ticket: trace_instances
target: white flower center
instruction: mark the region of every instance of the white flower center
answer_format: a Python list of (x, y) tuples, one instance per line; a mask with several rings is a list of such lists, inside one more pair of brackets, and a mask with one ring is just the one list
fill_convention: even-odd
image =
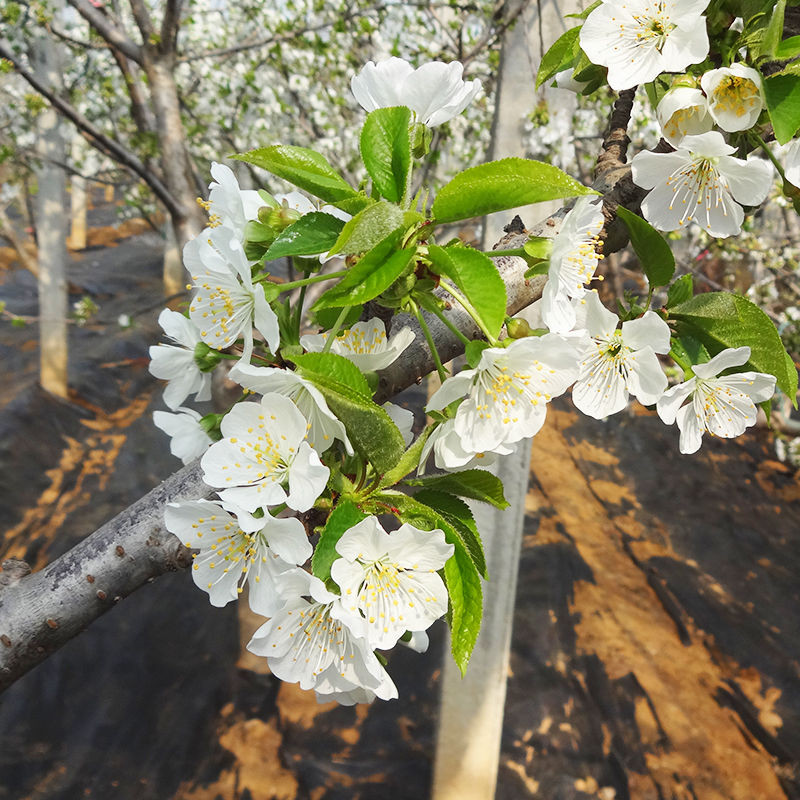
[(334, 341), (334, 349), (340, 353), (361, 354), (373, 354), (385, 350), (387, 345), (387, 339), (385, 331), (374, 329), (366, 333), (362, 330), (347, 329)]
[(638, 46), (651, 46), (661, 52), (671, 31), (675, 29), (676, 25), (670, 21), (670, 16), (664, 0), (660, 0), (651, 6), (646, 6), (644, 12), (640, 15), (632, 14), (635, 24), (632, 30), (627, 30), (624, 24), (620, 23), (621, 36), (635, 41), (631, 42)]
[[(296, 448), (289, 446), (286, 436), (282, 434), (276, 439), (266, 430), (264, 422), (265, 417), (262, 413), (258, 418), (260, 421), (258, 425), (260, 431), (254, 439), (247, 439), (241, 440), (237, 437), (233, 437), (228, 440), (233, 444), (238, 445), (241, 453), (255, 461), (261, 470), (252, 479), (259, 480), (269, 477), (278, 482), (282, 481), (288, 471), (296, 453)], [(249, 470), (253, 469), (253, 464), (245, 464), (244, 469)], [(251, 427), (247, 429), (248, 434), (254, 433), (255, 429)], [(243, 466), (237, 462), (233, 465), (240, 470)]]
[(729, 193), (727, 184), (717, 168), (718, 159), (714, 157), (697, 156), (689, 163), (680, 167), (667, 178), (666, 185), (672, 187), (673, 196), (669, 206), (671, 211), (677, 202), (684, 207), (683, 213), (678, 222), (679, 226), (694, 220), (698, 205), (710, 210), (721, 206), (723, 215), (727, 217), (727, 209), (722, 199)]
[(410, 572), (390, 561), (387, 554), (373, 561), (359, 561), (364, 567), (364, 576), (356, 591), (358, 606), (369, 624), (382, 626), (383, 633), (388, 633), (391, 626), (404, 622), (403, 609), (414, 609), (416, 604), (422, 605), (437, 599), (428, 594), (424, 586)]
[[(345, 661), (346, 656), (354, 658), (353, 648), (349, 644), (346, 632), (341, 622), (332, 618), (330, 614), (332, 603), (326, 604), (316, 603), (303, 610), (287, 611), (287, 623), (294, 629), (289, 631), (288, 635), (292, 640), (293, 662), (304, 663), (315, 677), (324, 671), (334, 660), (337, 656), (340, 663)], [(279, 632), (282, 626), (278, 626)]]
[(751, 79), (733, 75), (726, 75), (714, 91), (712, 99), (717, 112), (732, 112), (738, 117), (742, 117), (752, 109), (761, 104), (759, 89)]
[[(489, 368), (479, 371), (476, 381), (477, 400), (477, 409), (481, 419), (491, 419), (493, 413), (501, 413), (503, 424), (517, 423), (520, 419), (515, 414), (518, 400), (526, 401), (534, 406), (548, 402), (552, 396), (531, 386), (533, 372), (510, 371), (507, 365), (493, 364)], [(546, 369), (539, 361), (533, 360), (532, 365), (534, 370), (542, 374)], [(546, 384), (549, 380), (542, 375), (537, 375), (537, 384)], [(548, 372), (552, 374), (555, 370), (549, 369)]]
[(678, 138), (690, 131), (695, 123), (701, 118), (703, 111), (703, 107), (695, 105), (680, 109), (674, 112), (664, 127), (665, 133), (672, 138)]
[[(258, 558), (258, 548), (261, 543), (259, 535), (246, 534), (231, 521), (226, 521), (219, 525), (224, 532), (206, 549), (193, 555), (193, 570), (199, 570), (201, 564), (206, 564), (211, 571), (220, 568), (218, 577), (207, 584), (209, 590), (232, 570), (242, 572), (238, 584), (238, 592), (241, 593), (249, 571)], [(211, 515), (208, 519), (200, 518), (191, 526), (195, 529), (207, 522), (216, 523), (217, 515)], [(214, 534), (218, 528), (212, 524), (207, 530)], [(203, 536), (198, 531), (197, 536)]]
[(610, 389), (617, 380), (622, 379), (626, 385), (631, 371), (631, 358), (632, 348), (624, 344), (621, 330), (617, 330), (606, 337), (593, 337), (597, 351), (582, 363), (582, 373), (587, 373), (587, 387), (596, 386), (597, 391), (605, 396), (609, 394)]

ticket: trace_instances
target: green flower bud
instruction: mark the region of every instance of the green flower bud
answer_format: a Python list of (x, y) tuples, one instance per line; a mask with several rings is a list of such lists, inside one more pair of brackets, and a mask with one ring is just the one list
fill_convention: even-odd
[(507, 331), (509, 336), (514, 339), (519, 339), (527, 337), (531, 334), (531, 330), (527, 320), (520, 318), (511, 318), (506, 324)]
[(219, 363), (222, 359), (222, 354), (201, 341), (197, 343), (194, 352), (194, 361), (198, 368), (202, 372), (211, 372)]
[(432, 130), (422, 123), (417, 122), (412, 125), (411, 130), (411, 134), (412, 152), (415, 158), (422, 158), (429, 152), (432, 139)]
[(264, 222), (274, 230), (278, 232), (282, 231), (287, 227), (301, 218), (302, 214), (299, 212), (286, 206), (282, 206), (273, 209), (269, 209), (268, 219)]
[(218, 441), (222, 438), (220, 430), (220, 425), (222, 420), (225, 415), (220, 413), (209, 413), (200, 419), (199, 424), (203, 431), (214, 441)]
[(680, 87), (693, 88), (698, 88), (699, 84), (698, 79), (694, 76), (685, 74), (674, 77), (670, 88), (672, 89)]

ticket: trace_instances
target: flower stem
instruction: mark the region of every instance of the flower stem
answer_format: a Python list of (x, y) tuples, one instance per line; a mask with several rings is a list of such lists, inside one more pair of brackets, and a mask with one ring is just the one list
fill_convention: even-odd
[(293, 317), (293, 326), (296, 331), (299, 340), (303, 308), (307, 288), (304, 284), (301, 289), (297, 305), (296, 306)]
[(347, 314), (350, 310), (348, 306), (342, 307), (342, 309), (332, 329), (328, 333), (322, 352), (325, 353), (329, 352), (335, 339), (338, 334), (341, 327)]
[(783, 181), (785, 182), (786, 179), (783, 167), (774, 155), (769, 147), (763, 139), (758, 133), (754, 132), (752, 134), (754, 139), (759, 145), (772, 163)]
[[(277, 284), (280, 293), (316, 283), (339, 278), (347, 274), (348, 270), (342, 270), (333, 273), (321, 274), (280, 284)], [(254, 283), (265, 281), (269, 278), (269, 274), (253, 278)]]
[(413, 307), (413, 312), (419, 322), (433, 358), (440, 379), (443, 384), (448, 376), (446, 371), (442, 363), (428, 326), (418, 306), (414, 302)]
[(446, 291), (462, 306), (485, 336), (491, 345), (496, 346), (499, 344), (498, 340), (490, 333), (481, 319), (477, 311), (469, 301), (459, 293), (457, 289), (440, 277), (439, 285)]
[(501, 249), (488, 251), (480, 251), (492, 258), (503, 256), (513, 256), (526, 257), (526, 251), (522, 247), (502, 250)]

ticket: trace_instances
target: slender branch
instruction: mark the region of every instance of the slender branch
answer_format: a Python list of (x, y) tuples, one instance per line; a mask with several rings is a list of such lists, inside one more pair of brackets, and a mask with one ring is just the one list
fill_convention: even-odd
[(175, 53), (177, 45), (177, 39), (180, 27), (182, 7), (182, 0), (167, 0), (164, 15), (162, 20), (160, 37), (161, 41), (159, 46), (163, 54)]
[(85, 50), (104, 50), (111, 49), (109, 44), (105, 41), (101, 43), (80, 40), (69, 35), (51, 23), (46, 26), (48, 31), (55, 36), (66, 43), (71, 44)]
[(129, 0), (129, 4), (135, 20), (146, 46), (153, 43), (152, 38), (156, 31), (148, 9), (142, 0)]
[(89, 0), (66, 0), (109, 45), (118, 49), (130, 59), (141, 64), (143, 59), (143, 51), (137, 44), (127, 37), (112, 17), (92, 4)]
[(171, 213), (181, 214), (182, 210), (180, 204), (158, 177), (142, 163), (140, 159), (117, 142), (104, 134), (70, 104), (47, 87), (18, 61), (17, 57), (4, 44), (0, 42), (0, 57), (5, 58), (12, 63), (17, 73), (22, 77), (60, 112), (76, 126), (87, 139), (91, 145), (136, 174), (149, 186)]

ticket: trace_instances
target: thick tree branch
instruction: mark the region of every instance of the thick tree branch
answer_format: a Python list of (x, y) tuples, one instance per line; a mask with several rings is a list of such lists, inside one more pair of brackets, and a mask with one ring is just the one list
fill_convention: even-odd
[(66, 0), (89, 24), (108, 44), (124, 53), (130, 59), (141, 64), (143, 57), (142, 49), (134, 42), (126, 36), (124, 32), (117, 26), (113, 18), (93, 5), (89, 0)]
[(155, 131), (156, 127), (155, 119), (144, 92), (142, 82), (132, 69), (130, 61), (118, 50), (112, 48), (111, 52), (121, 72), (128, 91), (131, 107), (131, 116), (138, 129), (143, 133), (150, 133)]
[(22, 77), (40, 94), (44, 97), (62, 114), (74, 124), (87, 139), (91, 145), (134, 173), (146, 183), (171, 213), (183, 213), (183, 209), (178, 201), (156, 175), (143, 164), (139, 158), (102, 132), (71, 105), (36, 78), (4, 44), (0, 42), (0, 57), (5, 58), (12, 63), (17, 73)]

